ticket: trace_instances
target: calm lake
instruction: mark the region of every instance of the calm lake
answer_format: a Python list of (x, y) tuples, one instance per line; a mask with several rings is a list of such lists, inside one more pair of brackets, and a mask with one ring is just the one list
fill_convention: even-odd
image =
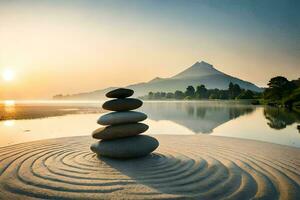
[[(145, 121), (150, 127), (146, 134), (175, 134), (179, 135), (194, 134), (208, 134), (214, 136), (221, 136), (232, 137), (256, 140), (297, 147), (300, 147), (300, 135), (299, 131), (300, 117), (299, 113), (268, 107), (247, 105), (239, 102), (221, 101), (190, 101), (186, 102), (170, 101), (164, 102), (144, 102), (143, 107), (139, 111), (146, 113), (149, 118)], [(100, 126), (96, 122), (100, 115), (107, 112), (101, 109), (102, 102), (79, 102), (31, 101), (23, 102), (6, 101), (0, 103), (0, 146), (4, 146), (23, 142), (43, 139), (83, 135), (90, 135), (92, 131)]]

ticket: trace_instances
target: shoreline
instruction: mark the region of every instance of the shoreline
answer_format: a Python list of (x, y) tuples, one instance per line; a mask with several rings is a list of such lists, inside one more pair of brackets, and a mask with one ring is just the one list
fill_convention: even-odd
[[(282, 144), (271, 142), (259, 140), (245, 138), (241, 138), (228, 136), (205, 134), (193, 134), (188, 135), (174, 134), (142, 134), (144, 135), (148, 135), (154, 137), (163, 137), (167, 136), (171, 137), (174, 136), (187, 137), (185, 136), (194, 137), (212, 137), (225, 138), (231, 140), (241, 140), (246, 142), (248, 141), (250, 142), (266, 144), (282, 146), (282, 147), (286, 147), (298, 149), (300, 150), (300, 147), (287, 145), (286, 144)], [(80, 138), (91, 137), (90, 133), (86, 135), (82, 135), (66, 136), (53, 138), (39, 139), (30, 141), (26, 141), (18, 143), (5, 145), (6, 146), (0, 146), (0, 151), (1, 149), (1, 148), (5, 148), (17, 145), (20, 145), (28, 143), (41, 142), (47, 142), (50, 140), (58, 140), (62, 139), (62, 140), (70, 138), (76, 139), (74, 138)], [(98, 140), (92, 138), (94, 142)]]

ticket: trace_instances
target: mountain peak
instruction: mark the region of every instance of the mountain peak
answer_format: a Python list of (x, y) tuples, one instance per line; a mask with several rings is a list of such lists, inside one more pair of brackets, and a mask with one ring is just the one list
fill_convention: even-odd
[(213, 68), (213, 65), (210, 64), (204, 61), (200, 61), (202, 62), (197, 62), (190, 67), (202, 67)]
[(204, 76), (216, 74), (220, 74), (221, 72), (217, 70), (210, 64), (204, 61), (200, 61), (202, 62), (197, 62), (187, 69), (178, 74), (173, 77), (174, 78), (180, 79), (185, 78), (199, 76)]

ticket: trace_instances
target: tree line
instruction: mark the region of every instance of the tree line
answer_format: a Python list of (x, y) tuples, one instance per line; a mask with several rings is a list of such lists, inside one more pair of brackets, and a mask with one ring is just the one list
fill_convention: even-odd
[(255, 99), (259, 97), (261, 93), (254, 92), (250, 90), (247, 90), (243, 89), (237, 84), (230, 82), (230, 83), (227, 90), (217, 89), (207, 89), (205, 85), (202, 84), (196, 87), (196, 88), (192, 86), (191, 85), (187, 87), (185, 91), (176, 90), (174, 93), (170, 92), (149, 92), (144, 98), (143, 96), (144, 99), (155, 100), (172, 99), (181, 100), (190, 100), (211, 99), (220, 99), (224, 100), (229, 99)]
[(243, 89), (237, 84), (230, 82), (228, 89), (224, 90), (220, 89), (207, 89), (205, 85), (200, 85), (195, 87), (191, 86), (191, 85), (187, 87), (185, 91), (176, 90), (174, 93), (170, 92), (150, 92), (142, 98), (150, 100), (166, 100), (170, 99), (183, 100), (190, 100), (213, 99), (227, 100), (230, 99), (255, 99), (256, 104), (267, 104), (272, 106), (283, 107), (300, 111), (300, 79), (290, 81), (286, 78), (282, 76), (276, 76), (278, 77), (271, 78), (267, 85), (269, 86), (261, 93), (256, 92), (249, 90)]

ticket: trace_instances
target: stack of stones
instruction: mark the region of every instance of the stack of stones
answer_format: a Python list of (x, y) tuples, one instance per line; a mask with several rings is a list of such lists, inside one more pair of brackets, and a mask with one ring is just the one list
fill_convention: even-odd
[(96, 129), (92, 134), (93, 138), (101, 140), (91, 145), (91, 150), (99, 156), (124, 159), (146, 156), (157, 148), (159, 144), (155, 138), (145, 135), (139, 135), (148, 129), (147, 124), (139, 123), (148, 117), (143, 113), (134, 111), (130, 111), (142, 107), (142, 100), (127, 97), (133, 96), (134, 91), (129, 89), (121, 88), (106, 93), (107, 98), (116, 98), (105, 102), (102, 107), (107, 110), (114, 111), (102, 116), (98, 119), (98, 124), (106, 126)]

